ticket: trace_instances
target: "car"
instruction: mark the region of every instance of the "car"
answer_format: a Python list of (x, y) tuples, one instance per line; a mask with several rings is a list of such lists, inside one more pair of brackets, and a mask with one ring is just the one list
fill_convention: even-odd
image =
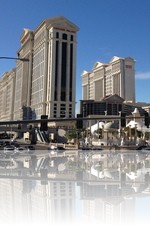
[(15, 147), (14, 152), (17, 154), (24, 153), (26, 149), (22, 147)]
[(4, 141), (3, 146), (10, 146), (10, 141)]
[(97, 151), (102, 151), (103, 149), (99, 147), (93, 147), (92, 150)]
[(145, 148), (144, 146), (141, 150), (142, 153), (146, 153), (150, 154), (150, 146), (146, 146)]
[(29, 145), (24, 148), (28, 151), (27, 152), (31, 154), (35, 152), (35, 147), (33, 145)]
[(66, 149), (64, 147), (60, 146), (50, 146), (52, 147), (48, 147), (48, 151), (52, 152), (53, 151), (59, 153), (61, 153), (65, 151)]
[(64, 147), (60, 146), (59, 145), (56, 149), (57, 152), (60, 153), (64, 152), (66, 149)]
[(20, 147), (19, 143), (16, 141), (12, 141), (11, 140), (10, 145), (12, 145), (17, 148)]
[(14, 150), (14, 146), (8, 145), (4, 147), (4, 153), (7, 154), (14, 154), (15, 153)]
[(1, 148), (4, 144), (4, 141), (0, 140), (0, 146)]
[(139, 146), (135, 149), (137, 150), (141, 150), (147, 147), (146, 145), (142, 145), (140, 146)]
[(61, 146), (59, 146), (55, 149), (60, 150), (65, 150), (65, 148)]
[(81, 151), (82, 150), (86, 150), (84, 151), (88, 150), (92, 150), (92, 148), (91, 148), (87, 146), (88, 147), (82, 147)]
[(56, 146), (52, 145), (51, 144), (48, 148), (48, 150), (52, 151), (50, 150), (56, 150), (58, 148)]

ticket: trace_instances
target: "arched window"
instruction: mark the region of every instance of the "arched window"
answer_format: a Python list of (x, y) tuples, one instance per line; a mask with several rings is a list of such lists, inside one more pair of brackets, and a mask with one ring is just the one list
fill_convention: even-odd
[(56, 38), (59, 38), (59, 32), (56, 32)]
[(62, 39), (67, 40), (67, 34), (63, 33), (62, 38)]

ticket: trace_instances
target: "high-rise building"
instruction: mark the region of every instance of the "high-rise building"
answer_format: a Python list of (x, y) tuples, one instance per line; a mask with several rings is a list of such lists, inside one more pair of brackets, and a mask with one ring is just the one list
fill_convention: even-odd
[(34, 32), (29, 30), (30, 29), (24, 29), (21, 36), (20, 40), (21, 46), (19, 50), (18, 51), (18, 57), (21, 58), (25, 58), (29, 60), (30, 61), (23, 61), (17, 60), (16, 65), (16, 79), (14, 95), (14, 120), (18, 120), (31, 119), (30, 110), (31, 112), (31, 98), (32, 78), (32, 74), (33, 56), (33, 52), (34, 36)]
[(111, 61), (107, 64), (96, 62), (92, 71), (93, 72), (89, 72), (85, 71), (82, 74), (82, 99), (85, 100), (93, 100), (98, 101), (107, 96), (116, 94), (122, 98), (127, 101), (134, 102), (135, 102), (135, 72), (134, 67), (135, 63), (134, 59), (130, 58), (131, 57), (126, 58), (122, 58), (114, 56)]
[(21, 38), (21, 47), (18, 51), (18, 56), (21, 58), (28, 58), (30, 62), (17, 61), (16, 74), (15, 98), (14, 105), (14, 119), (40, 119), (41, 115), (48, 115), (49, 118), (70, 117), (75, 116), (75, 111), (76, 65), (76, 55), (77, 33), (79, 29), (76, 25), (64, 17), (61, 16), (50, 19), (46, 19), (33, 31), (24, 28)]
[(15, 81), (15, 69), (13, 69), (8, 72), (5, 72), (2, 76), (1, 80), (0, 81), (0, 106), (1, 104), (0, 111), (0, 120), (6, 121), (13, 120), (14, 104), (14, 99)]

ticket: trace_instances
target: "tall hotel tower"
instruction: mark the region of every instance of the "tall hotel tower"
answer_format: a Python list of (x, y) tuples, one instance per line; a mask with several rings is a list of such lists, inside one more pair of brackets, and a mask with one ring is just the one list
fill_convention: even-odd
[(85, 71), (82, 74), (82, 92), (83, 100), (88, 100), (93, 99), (91, 100), (99, 101), (106, 96), (116, 94), (121, 97), (125, 100), (128, 101), (135, 102), (135, 71), (134, 67), (135, 61), (131, 58), (130, 57), (126, 58), (122, 58), (114, 56), (110, 62), (106, 64), (100, 62), (96, 62), (92, 71), (93, 72), (89, 72)]
[(76, 25), (65, 18), (61, 16), (50, 19), (46, 19), (33, 31), (24, 28), (21, 38), (21, 47), (18, 51), (18, 56), (22, 58), (28, 58), (29, 62), (18, 61), (16, 68), (16, 80), (15, 84), (14, 107), (14, 119), (40, 119), (41, 115), (46, 115), (50, 118), (71, 117), (75, 115), (75, 104), (76, 72), (76, 55), (77, 33), (79, 29)]

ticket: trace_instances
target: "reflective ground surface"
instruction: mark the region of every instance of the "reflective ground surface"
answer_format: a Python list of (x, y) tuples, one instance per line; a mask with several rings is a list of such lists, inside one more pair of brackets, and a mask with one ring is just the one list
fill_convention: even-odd
[(72, 225), (80, 224), (127, 225), (150, 224), (150, 155), (139, 151), (128, 151), (124, 152), (118, 151), (78, 151), (76, 150), (57, 153), (53, 152), (42, 154), (34, 154), (30, 155), (22, 154), (15, 156), (1, 154), (0, 163), (0, 224), (9, 224), (13, 225), (24, 224), (62, 225), (74, 224)]

